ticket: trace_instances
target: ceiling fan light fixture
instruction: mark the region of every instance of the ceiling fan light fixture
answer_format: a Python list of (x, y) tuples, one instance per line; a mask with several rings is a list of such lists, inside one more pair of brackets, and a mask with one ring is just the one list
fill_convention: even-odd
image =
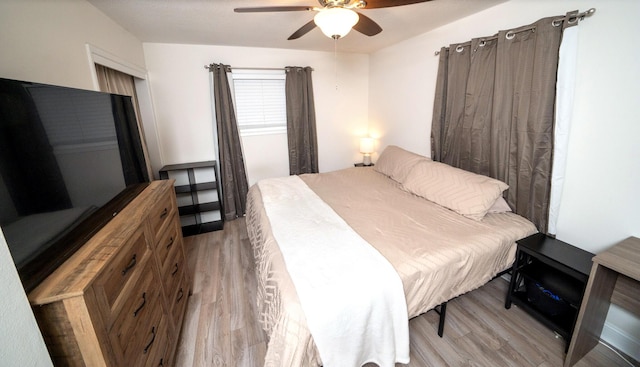
[(348, 34), (354, 25), (358, 23), (359, 17), (355, 11), (348, 9), (337, 7), (321, 10), (314, 16), (314, 21), (326, 36), (336, 39), (341, 38)]

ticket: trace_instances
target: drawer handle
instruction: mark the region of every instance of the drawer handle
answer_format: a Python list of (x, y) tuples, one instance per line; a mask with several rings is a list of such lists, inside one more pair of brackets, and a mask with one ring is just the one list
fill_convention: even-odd
[(153, 326), (151, 331), (152, 337), (148, 344), (145, 347), (143, 351), (144, 355), (145, 354), (148, 352), (155, 340), (156, 334), (156, 330), (155, 326)]
[(167, 216), (168, 212), (168, 208), (164, 208), (163, 212), (161, 213), (160, 218), (162, 219)]
[(178, 291), (178, 296), (176, 300), (176, 303), (180, 303), (179, 302), (183, 297), (184, 293), (183, 288), (180, 288), (179, 293)]
[(122, 276), (123, 276), (136, 265), (136, 254), (134, 254), (129, 263), (122, 271)]
[(142, 302), (138, 308), (134, 311), (133, 316), (136, 317), (137, 317), (137, 314), (142, 310), (146, 303), (146, 292), (143, 292), (142, 297)]
[(166, 246), (167, 250), (168, 249), (173, 245), (174, 242), (174, 238), (173, 235), (170, 239), (169, 243)]
[(175, 263), (175, 268), (171, 274), (173, 276), (175, 276), (179, 269), (178, 264), (179, 263)]

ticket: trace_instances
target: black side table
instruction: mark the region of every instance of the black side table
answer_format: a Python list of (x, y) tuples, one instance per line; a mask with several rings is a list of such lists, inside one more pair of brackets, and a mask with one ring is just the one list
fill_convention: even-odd
[(517, 241), (517, 253), (512, 269), (510, 285), (506, 295), (505, 308), (509, 309), (513, 303), (520, 307), (539, 321), (563, 337), (568, 347), (591, 269), (593, 254), (551, 237), (539, 233)]

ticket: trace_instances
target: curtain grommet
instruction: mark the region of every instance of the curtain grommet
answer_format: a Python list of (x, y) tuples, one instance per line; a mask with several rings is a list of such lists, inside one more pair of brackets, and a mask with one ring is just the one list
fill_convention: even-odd
[(464, 48), (462, 45), (458, 45), (455, 50), (457, 50), (455, 51), (459, 53), (461, 52), (465, 49)]
[(505, 38), (509, 40), (513, 39), (515, 36), (515, 32), (511, 31), (510, 31), (506, 33)]

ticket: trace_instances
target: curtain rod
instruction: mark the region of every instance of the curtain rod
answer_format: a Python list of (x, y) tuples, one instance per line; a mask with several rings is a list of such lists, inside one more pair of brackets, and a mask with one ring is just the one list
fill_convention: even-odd
[[(233, 69), (238, 70), (255, 70), (274, 71), (286, 71), (287, 68), (278, 68), (258, 67), (230, 67), (233, 71)], [(204, 68), (208, 70), (210, 67), (210, 65), (205, 65)], [(313, 67), (311, 70), (314, 71)]]
[[(595, 8), (591, 8), (586, 11), (575, 15), (567, 20), (571, 23), (574, 23), (578, 21), (581, 21), (590, 16), (594, 14), (596, 10)], [(565, 18), (561, 18), (553, 19), (552, 24), (558, 27)], [(499, 36), (495, 35), (494, 36), (488, 37), (483, 38), (483, 40), (490, 40), (495, 39)], [(508, 35), (512, 35), (517, 32), (513, 31), (510, 31), (506, 33), (508, 38), (513, 38)], [(440, 50), (434, 52), (434, 56), (438, 56), (440, 54)], [(458, 47), (462, 45), (470, 44), (471, 41), (460, 44)], [(529, 27), (518, 32), (527, 30), (532, 29)]]

